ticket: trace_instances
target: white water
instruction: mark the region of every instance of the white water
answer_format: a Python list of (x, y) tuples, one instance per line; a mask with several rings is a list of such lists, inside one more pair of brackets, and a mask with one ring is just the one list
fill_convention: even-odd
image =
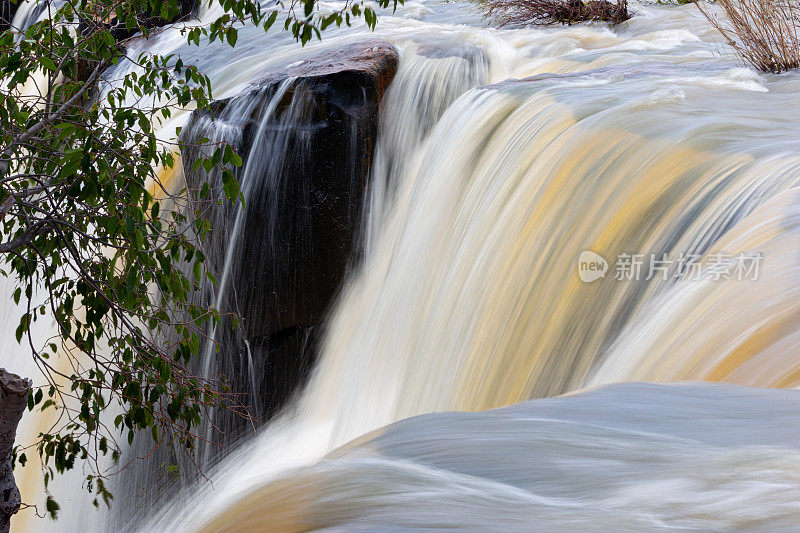
[[(286, 468), (307, 465), (351, 439), (398, 419), (439, 410), (480, 410), (573, 390), (586, 384), (641, 379), (712, 379), (709, 373), (688, 371), (667, 377), (645, 370), (636, 374), (613, 363), (654, 362), (674, 371), (682, 359), (724, 357), (734, 352), (746, 360), (764, 358), (765, 345), (795, 365), (797, 260), (792, 188), (798, 185), (796, 75), (766, 78), (713, 56), (702, 21), (688, 8), (662, 8), (632, 21), (621, 36), (601, 27), (546, 32), (527, 30), (502, 32), (404, 22), (400, 46), (406, 45), (397, 80), (384, 103), (380, 156), (402, 161), (375, 167), (389, 193), (376, 188), (367, 262), (338, 305), (318, 370), (297, 408), (221, 468), (213, 486), (203, 486), (187, 501), (167, 508), (152, 529), (213, 530), (271, 526), (278, 505), (302, 505), (303, 496), (282, 495), (287, 483), (303, 493), (326, 486)], [(729, 253), (757, 251), (764, 254), (764, 276), (756, 282), (623, 283), (609, 277), (590, 286), (579, 282), (575, 261), (588, 248), (612, 258), (622, 251), (711, 253), (717, 246)], [(429, 134), (425, 130), (437, 108), (453, 99), (454, 58), (424, 59), (417, 43), (454, 49), (465, 55), (481, 54), (488, 65), (461, 73), (462, 84), (488, 83), (549, 72), (568, 73), (606, 67), (590, 75), (505, 84), (469, 92), (453, 103)], [(367, 509), (375, 500), (364, 495), (293, 510), (286, 522), (308, 527), (321, 509)], [(678, 321), (702, 304), (694, 330), (685, 333), (660, 317), (639, 325), (676, 292), (689, 300), (673, 311)], [(337, 470), (337, 483), (352, 483), (365, 492), (396, 489), (394, 477), (352, 469)], [(787, 366), (775, 369), (720, 374), (716, 378), (762, 386), (775, 385)], [(646, 503), (630, 494), (619, 523), (583, 521), (596, 527), (635, 526), (635, 512)], [(714, 516), (686, 527), (742, 528), (722, 503)], [(467, 528), (496, 515), (453, 510), (449, 524)], [(409, 502), (400, 498), (381, 508), (387, 528)], [(769, 499), (747, 498), (734, 504), (745, 515), (767, 504)], [(690, 499), (672, 510), (677, 516), (708, 512)], [(325, 525), (347, 524), (346, 512), (330, 511)], [(442, 422), (439, 439), (456, 438), (460, 430)], [(696, 453), (672, 460), (683, 468), (702, 460)], [(652, 339), (659, 350), (641, 348), (637, 335)], [(774, 330), (774, 343), (747, 340)], [(518, 517), (523, 523), (540, 514), (527, 509)], [(794, 468), (789, 461), (778, 469), (790, 475)], [(645, 477), (645, 464), (631, 468)], [(416, 513), (419, 527), (429, 514)], [(591, 431), (580, 439), (602, 439)], [(556, 476), (548, 482), (568, 488)]]
[(485, 531), (649, 531), (664, 529), (683, 531), (769, 531), (790, 529), (800, 521), (800, 480), (797, 418), (800, 414), (796, 391), (773, 391), (727, 387), (624, 384), (574, 396), (535, 401), (493, 411), (426, 415), (400, 422), (330, 455), (320, 462), (282, 473), (276, 481), (259, 487), (237, 501), (228, 513), (218, 516), (203, 531), (301, 531), (315, 529), (343, 531), (415, 531), (433, 528)]
[[(519, 529), (539, 518), (543, 529), (630, 528), (763, 529), (797, 524), (797, 450), (773, 432), (789, 426), (798, 413), (772, 414), (776, 393), (756, 390), (742, 394), (706, 387), (691, 389), (695, 399), (683, 408), (680, 424), (703, 423), (682, 433), (664, 407), (680, 400), (680, 389), (660, 388), (656, 403), (643, 388), (630, 387), (623, 396), (566, 398), (555, 404), (532, 403), (498, 429), (479, 417), (463, 426), (444, 416), (427, 428), (429, 440), (446, 449), (461, 446), (472, 432), (485, 433), (493, 462), (474, 454), (459, 459), (493, 481), (496, 469), (520, 468), (520, 479), (509, 487), (398, 463), (392, 447), (379, 452), (391, 459), (378, 465), (319, 459), (354, 438), (409, 416), (445, 410), (478, 411), (606, 383), (636, 380), (712, 380), (766, 387), (797, 387), (800, 278), (797, 187), (800, 182), (800, 75), (763, 76), (735, 64), (694, 6), (633, 6), (638, 16), (615, 31), (601, 25), (544, 30), (484, 28), (467, 3), (412, 3), (380, 18), (378, 33), (401, 50), (401, 68), (384, 101), (367, 231), (368, 247), (362, 271), (349, 283), (331, 319), (322, 358), (306, 393), (289, 412), (211, 473), (213, 484), (202, 484), (165, 507), (144, 530), (171, 531), (270, 529), (279, 515), (286, 527), (419, 527), (434, 522), (450, 527), (477, 528), (509, 516), (508, 528)], [(612, 261), (620, 253), (763, 253), (762, 276), (756, 281), (617, 282), (612, 275), (588, 285), (577, 278), (577, 257), (588, 248)], [(175, 31), (142, 46), (178, 51), (211, 73), (218, 95), (231, 94), (267, 68), (369, 35), (360, 28), (332, 31), (321, 44), (300, 50), (285, 38), (246, 33), (235, 52), (182, 47)], [(526, 423), (541, 405), (570, 406), (586, 407), (598, 424), (571, 429), (569, 415), (559, 413), (551, 448), (541, 448), (548, 429)], [(609, 436), (601, 424), (615, 424), (618, 409), (639, 401), (650, 418), (626, 428), (643, 436)], [(571, 501), (566, 512), (549, 512), (542, 486)], [(390, 434), (414, 441), (422, 432), (414, 421)], [(706, 407), (722, 396), (733, 413), (750, 404), (739, 416)], [(568, 76), (501, 83), (548, 73)], [(609, 461), (621, 468), (595, 478)], [(421, 507), (431, 487), (437, 487), (429, 508)], [(86, 522), (66, 521), (64, 528), (86, 529)], [(733, 450), (721, 451), (719, 442), (728, 439)]]

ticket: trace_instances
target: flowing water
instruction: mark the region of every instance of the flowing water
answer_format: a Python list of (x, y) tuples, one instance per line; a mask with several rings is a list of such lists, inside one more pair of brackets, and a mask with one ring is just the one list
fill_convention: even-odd
[[(634, 5), (635, 18), (616, 29), (595, 25), (545, 29), (488, 29), (467, 3), (408, 2), (394, 15), (383, 13), (376, 33), (401, 51), (400, 69), (384, 99), (365, 230), (366, 255), (333, 309), (312, 379), (295, 405), (208, 473), (211, 480), (191, 487), (155, 513), (149, 525), (96, 521), (107, 530), (206, 531), (331, 528), (374, 531), (427, 526), (505, 530), (596, 530), (623, 529), (767, 530), (800, 525), (800, 457), (797, 444), (798, 392), (766, 390), (800, 385), (800, 120), (800, 74), (761, 75), (738, 64), (694, 6)], [(336, 30), (303, 51), (286, 37), (244, 31), (236, 49), (183, 47), (176, 31), (165, 31), (139, 47), (177, 52), (210, 74), (219, 96), (234, 94), (265, 70), (371, 35), (359, 27)], [(335, 452), (352, 440), (408, 417), (442, 411), (481, 411), (618, 382), (722, 381), (761, 388), (620, 385), (480, 414), (444, 414), (403, 421)], [(579, 275), (579, 257), (588, 250), (608, 263), (604, 277), (585, 283)], [(758, 270), (740, 279), (719, 274), (719, 265), (756, 257)], [(617, 279), (622, 256), (643, 258), (641, 279)], [(696, 280), (675, 270), (680, 256), (699, 257), (705, 273)], [(651, 258), (668, 258), (669, 268), (647, 272)], [(59, 529), (86, 529), (86, 522), (67, 518)]]
[(787, 531), (798, 524), (800, 486), (797, 418), (799, 414), (796, 392), (716, 386), (622, 384), (573, 396), (533, 401), (493, 411), (425, 415), (399, 422), (328, 456), (324, 460), (283, 473), (272, 482), (254, 488), (205, 525), (202, 531), (303, 531), (317, 529), (344, 531), (417, 531), (429, 528), (483, 531), (702, 531)]

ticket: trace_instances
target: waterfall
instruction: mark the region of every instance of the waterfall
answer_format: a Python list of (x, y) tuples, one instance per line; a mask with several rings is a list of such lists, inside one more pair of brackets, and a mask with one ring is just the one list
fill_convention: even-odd
[[(398, 488), (394, 473), (316, 462), (353, 439), (400, 419), (437, 411), (479, 411), (607, 383), (631, 380), (713, 380), (760, 386), (796, 386), (797, 288), (798, 276), (796, 207), (800, 168), (795, 100), (798, 75), (765, 78), (715, 57), (702, 47), (701, 35), (682, 28), (652, 31), (652, 20), (642, 20), (626, 35), (585, 28), (509, 35), (502, 45), (481, 44), (483, 62), (470, 62), (465, 43), (459, 61), (482, 66), (455, 73), (452, 62), (440, 62), (442, 91), (427, 90), (426, 80), (437, 78), (416, 65), (438, 59), (421, 53), (418, 38), (406, 46), (397, 79), (384, 104), (373, 203), (367, 226), (369, 251), (357, 275), (348, 284), (326, 328), (320, 361), (306, 390), (293, 409), (212, 472), (213, 486), (201, 485), (163, 510), (145, 530), (213, 531), (264, 526), (285, 510), (287, 530), (352, 524), (347, 516), (369, 514), (378, 485)], [(676, 258), (682, 253), (699, 257), (706, 266), (721, 251), (729, 256), (762, 257), (759, 279), (686, 280), (674, 270), (639, 280), (615, 279), (614, 260), (627, 254)], [(589, 250), (613, 265), (604, 278), (587, 284), (578, 276), (578, 257)], [(683, 527), (741, 527), (729, 509), (718, 509), (718, 522), (677, 523)], [(320, 478), (340, 487), (363, 483), (373, 488), (352, 499), (335, 496)], [(764, 457), (756, 468), (739, 474), (760, 487), (772, 458)], [(461, 429), (442, 419), (437, 443), (457, 442)], [(779, 467), (792, 491), (797, 489), (789, 459)], [(633, 388), (626, 402), (647, 402), (646, 393)], [(629, 499), (623, 507), (633, 514), (645, 500)], [(766, 395), (753, 412), (753, 418), (769, 411)], [(491, 55), (510, 41), (516, 53)], [(676, 514), (699, 512), (688, 502)], [(637, 525), (644, 528), (659, 524), (654, 517)], [(600, 438), (591, 431), (573, 440)], [(699, 396), (719, 394), (700, 387)], [(337, 504), (321, 504), (326, 494)]]
[[(610, 258), (628, 252), (676, 256), (679, 251), (703, 254), (722, 246), (730, 254), (759, 250), (765, 254), (763, 269), (773, 271), (756, 282), (716, 282), (732, 298), (754, 293), (762, 296), (773, 275), (784, 281), (773, 289), (788, 310), (767, 299), (762, 320), (765, 324), (782, 323), (790, 316), (794, 293), (786, 290), (799, 273), (791, 261), (773, 262), (770, 247), (794, 255), (796, 251), (765, 240), (772, 235), (764, 229), (760, 238), (719, 240), (735, 231), (771, 197), (798, 185), (800, 158), (784, 147), (765, 132), (730, 128), (711, 137), (702, 123), (688, 128), (683, 118), (692, 115), (690, 106), (713, 106), (713, 91), (689, 101), (653, 98), (648, 74), (622, 76), (613, 72), (589, 77), (560, 77), (479, 89), (466, 94), (449, 109), (429, 138), (418, 164), (403, 179), (393, 215), (385, 224), (384, 238), (340, 304), (326, 340), (326, 351), (303, 408), (319, 417), (336, 421), (335, 445), (388, 422), (426, 412), (445, 410), (481, 410), (580, 388), (625, 327), (652, 300), (675, 285), (675, 281), (619, 282), (612, 276), (588, 285), (577, 277), (577, 257), (586, 249)], [(714, 107), (716, 122), (748, 113), (750, 95), (743, 93), (738, 108), (729, 101)], [(748, 153), (742, 151), (740, 134), (755, 140)], [(660, 363), (673, 365), (664, 344)], [(652, 328), (636, 329), (658, 343)], [(647, 120), (646, 114), (659, 108), (660, 120)], [(792, 232), (792, 218), (787, 213), (783, 231)], [(361, 397), (385, 397), (385, 402), (363, 402)], [(677, 379), (702, 379), (706, 376), (683, 374)], [(782, 239), (796, 241), (797, 233), (787, 233)], [(663, 322), (664, 336), (676, 333)], [(707, 350), (720, 351), (718, 342)]]
[[(154, 531), (218, 531), (284, 527), (289, 531), (323, 527), (371, 530), (425, 526), (522, 529), (538, 520), (541, 529), (767, 529), (797, 524), (800, 456), (792, 423), (798, 417), (795, 392), (708, 385), (604, 385), (634, 381), (722, 381), (743, 386), (796, 388), (799, 384), (800, 172), (799, 74), (762, 75), (736, 64), (693, 6), (635, 5), (636, 17), (615, 31), (598, 24), (543, 30), (486, 28), (466, 4), (409, 1), (394, 15), (381, 15), (377, 33), (400, 50), (400, 68), (383, 100), (362, 230), (363, 257), (338, 296), (324, 326), (314, 332), (319, 358), (302, 393), (261, 431), (219, 462), (206, 461), (210, 482), (198, 481), (156, 510), (146, 525), (113, 518), (109, 528)], [(320, 43), (301, 51), (285, 39), (243, 32), (237, 52), (189, 48), (168, 30), (140, 47), (176, 51), (206, 68), (220, 96), (231, 97), (266, 70), (365, 38), (364, 27), (335, 30)], [(222, 272), (218, 289), (205, 297), (241, 309), (260, 296), (232, 291), (244, 214), (225, 211), (210, 259)], [(257, 188), (270, 186), (291, 135), (303, 134), (295, 115), (278, 127), (256, 128), (261, 163), (244, 167), (241, 181), (247, 204), (262, 197)], [(676, 265), (682, 255), (697, 257), (706, 269), (719, 267), (714, 258), (760, 258), (755, 279), (686, 279)], [(213, 138), (240, 141), (242, 116), (273, 117), (275, 97), (240, 101), (215, 123), (193, 122)], [(251, 344), (234, 335), (223, 342), (231, 353), (216, 357), (209, 346), (201, 363), (210, 373), (220, 361), (235, 362), (245, 384), (263, 376)], [(669, 267), (633, 280), (617, 275), (621, 257), (668, 258)], [(605, 274), (592, 282), (580, 279), (579, 258), (588, 251), (605, 263)]]
[(800, 368), (796, 350), (799, 337), (800, 311), (797, 281), (800, 274), (798, 247), (800, 243), (800, 189), (790, 189), (771, 198), (725, 235), (709, 252), (719, 249), (758, 249), (763, 255), (763, 271), (757, 283), (742, 285), (736, 279), (677, 283), (654, 298), (619, 335), (604, 361), (588, 381), (591, 386), (620, 381), (664, 381), (693, 380), (724, 381), (759, 387), (797, 388), (800, 384)]
[[(266, 255), (273, 256), (286, 251), (277, 245), (284, 234), (278, 232), (278, 225), (284, 222), (279, 203), (286, 195), (281, 193), (281, 187), (287, 187), (281, 176), (285, 158), (294, 155), (299, 161), (307, 156), (307, 143), (300, 113), (304, 106), (303, 95), (292, 97), (287, 110), (279, 107), (292, 83), (293, 79), (287, 79), (276, 87), (267, 87), (271, 94), (263, 95), (264, 89), (233, 102), (212, 122), (211, 117), (201, 116), (189, 125), (186, 138), (211, 137), (213, 142), (227, 142), (239, 149), (244, 146), (243, 137), (246, 131), (241, 124), (251, 116), (258, 117), (258, 125), (248, 142), (252, 145), (240, 176), (242, 196), (246, 204), (266, 202)], [(238, 200), (212, 217), (215, 226), (221, 230), (213, 233), (207, 248), (210, 253), (209, 260), (219, 278), (217, 287), (206, 283), (206, 300), (224, 313), (240, 313), (244, 304), (256, 305), (259, 295), (237, 295), (235, 280), (244, 276), (243, 270), (252, 268), (252, 258), (246, 257), (244, 233), (245, 212)], [(236, 333), (230, 319), (220, 326), (209, 325), (208, 340), (204, 344), (199, 362), (201, 366), (200, 374), (206, 376), (222, 374), (245, 384), (247, 394), (257, 397), (264, 393), (253, 384), (246, 386), (255, 374), (251, 351), (241, 334)], [(218, 419), (213, 422), (221, 432), (232, 429), (231, 420)], [(211, 465), (210, 448), (204, 447), (200, 461), (205, 466)], [(261, 406), (251, 401), (249, 407), (256, 417), (261, 416)], [(206, 437), (209, 442), (218, 442), (219, 437), (212, 436), (210, 426)], [(227, 353), (217, 357), (216, 350), (217, 342)], [(260, 372), (264, 373), (263, 356), (258, 358)], [(214, 187), (220, 189), (221, 182), (218, 177)], [(189, 158), (197, 157), (190, 153)]]

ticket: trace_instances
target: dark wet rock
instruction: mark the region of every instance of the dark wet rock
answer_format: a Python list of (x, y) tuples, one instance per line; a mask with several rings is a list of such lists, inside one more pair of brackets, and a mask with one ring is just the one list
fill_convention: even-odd
[[(316, 334), (343, 282), (360, 253), (360, 227), (378, 125), (379, 103), (397, 69), (398, 52), (386, 41), (372, 40), (358, 43), (268, 72), (236, 96), (213, 104), (213, 116), (197, 112), (185, 130), (185, 139), (224, 139), (234, 145), (245, 163), (237, 173), (247, 205), (236, 233), (236, 208), (215, 205), (212, 217), (213, 236), (207, 243), (209, 265), (221, 281), (228, 263), (229, 275), (221, 310), (238, 313), (242, 325), (236, 339), (227, 339), (231, 346), (247, 341), (251, 370), (222, 365), (224, 374), (259, 381), (252, 391), (261, 398), (261, 415), (266, 417), (285, 404), (312, 365)], [(188, 187), (196, 189), (208, 179), (216, 191), (221, 188), (218, 177), (191, 170), (198, 153), (189, 148), (183, 153)], [(245, 375), (257, 368), (255, 378)]]
[[(270, 184), (263, 183), (251, 192), (246, 211), (246, 233), (242, 258), (244, 265), (238, 280), (242, 315), (248, 337), (272, 335), (294, 328), (308, 328), (321, 322), (341, 283), (358, 247), (356, 243), (378, 125), (378, 104), (397, 68), (397, 53), (388, 43), (370, 42), (352, 46), (270, 75), (258, 87), (275, 88), (287, 78), (294, 78), (279, 105), (299, 107), (298, 134), (290, 137), (278, 187), (270, 190)], [(242, 146), (246, 152), (258, 146), (258, 129), (265, 126), (254, 119), (245, 125)], [(272, 239), (265, 239), (268, 226), (273, 230)], [(271, 194), (281, 198), (277, 204)], [(290, 122), (277, 127), (292, 127)]]

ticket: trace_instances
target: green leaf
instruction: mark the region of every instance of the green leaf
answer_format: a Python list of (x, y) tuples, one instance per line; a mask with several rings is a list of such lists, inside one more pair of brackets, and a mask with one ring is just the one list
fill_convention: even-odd
[(226, 196), (230, 201), (235, 201), (239, 194), (239, 184), (235, 177), (231, 173), (228, 179), (224, 182), (223, 187)]
[(195, 278), (197, 282), (200, 282), (201, 276), (201, 263), (199, 260), (194, 262), (193, 269), (193, 273)]
[(267, 32), (273, 25), (277, 18), (278, 12), (279, 11), (275, 10), (271, 12), (271, 13), (267, 18), (263, 26), (265, 32)]
[(235, 28), (231, 27), (226, 31), (226, 36), (227, 40), (231, 47), (235, 47), (238, 37), (238, 32)]
[(58, 512), (60, 509), (60, 505), (51, 497), (53, 496), (48, 495), (46, 501), (46, 508), (47, 512), (54, 521), (57, 518)]
[(40, 63), (47, 69), (54, 72), (56, 71), (58, 67), (56, 65), (50, 58), (46, 56), (43, 56), (39, 58)]

